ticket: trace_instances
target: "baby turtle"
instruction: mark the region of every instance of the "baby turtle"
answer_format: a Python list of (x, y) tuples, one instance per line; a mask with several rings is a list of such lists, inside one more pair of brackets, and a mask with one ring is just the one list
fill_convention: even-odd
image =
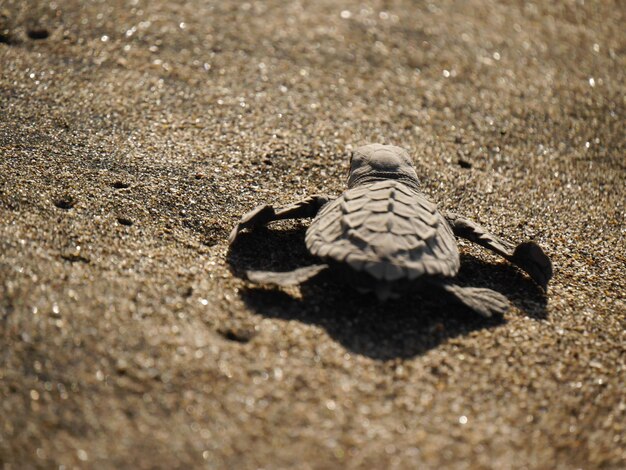
[(258, 283), (285, 286), (300, 284), (328, 267), (339, 272), (360, 291), (374, 291), (380, 300), (396, 296), (411, 285), (437, 289), (484, 316), (505, 312), (509, 306), (508, 298), (490, 289), (458, 286), (451, 279), (459, 272), (460, 260), (455, 235), (471, 241), (500, 255), (526, 272), (545, 290), (552, 275), (552, 266), (549, 258), (536, 243), (529, 241), (516, 246), (493, 235), (478, 224), (456, 214), (442, 212), (419, 191), (417, 175), (407, 152), (401, 148), (389, 145), (372, 144), (358, 148), (352, 153), (347, 190), (333, 201), (324, 196), (313, 196), (289, 206), (276, 209), (269, 205), (262, 205), (243, 216), (230, 235), (229, 242), (234, 243), (242, 229), (252, 229), (277, 220), (315, 217), (306, 233), (306, 245), (311, 254), (321, 259), (323, 263), (286, 272), (247, 271), (248, 280)]

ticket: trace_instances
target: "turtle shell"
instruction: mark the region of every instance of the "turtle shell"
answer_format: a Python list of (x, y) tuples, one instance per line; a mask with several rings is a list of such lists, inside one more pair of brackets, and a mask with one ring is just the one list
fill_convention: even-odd
[(460, 262), (457, 244), (449, 224), (438, 211), (436, 206), (422, 195), (397, 180), (385, 180), (357, 186), (346, 191), (338, 198), (323, 207), (308, 229), (306, 235), (306, 246), (312, 254), (324, 259), (346, 264), (355, 271), (366, 273), (377, 280), (390, 282), (405, 279), (415, 279), (423, 275), (451, 277), (458, 273)]

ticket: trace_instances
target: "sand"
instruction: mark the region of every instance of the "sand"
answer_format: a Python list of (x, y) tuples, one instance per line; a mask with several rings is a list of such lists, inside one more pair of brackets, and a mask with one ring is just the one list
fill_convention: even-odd
[[(625, 2), (616, 1), (461, 1), (283, 2), (117, 0), (104, 2), (0, 0), (0, 461), (5, 469), (38, 468), (414, 468), (617, 469), (626, 467), (625, 242)], [(339, 194), (344, 187), (350, 149), (370, 141), (403, 145), (413, 155), (424, 193), (443, 208), (461, 212), (510, 240), (536, 239), (552, 257), (556, 273), (546, 296), (523, 274), (491, 254), (463, 242), (461, 284), (495, 288), (515, 304), (502, 319), (485, 320), (427, 293), (415, 293), (382, 305), (325, 275), (298, 288), (276, 290), (254, 287), (237, 276), (244, 268), (288, 269), (313, 262), (302, 245), (306, 222), (283, 223), (247, 236), (229, 253), (226, 236), (241, 215), (259, 203), (285, 204), (314, 193)]]

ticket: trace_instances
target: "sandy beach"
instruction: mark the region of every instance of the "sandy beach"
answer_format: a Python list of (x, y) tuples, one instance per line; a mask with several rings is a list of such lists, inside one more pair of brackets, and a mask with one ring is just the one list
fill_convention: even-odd
[[(619, 1), (327, 1), (186, 1), (144, 0), (78, 1), (0, 0), (0, 466), (4, 469), (44, 468), (377, 469), (622, 469), (626, 467), (626, 275), (624, 206), (626, 199), (626, 3)], [(284, 205), (313, 194), (339, 195), (344, 189), (351, 149), (371, 141), (402, 146), (412, 155), (423, 192), (442, 208), (464, 214), (511, 241), (536, 240), (552, 258), (555, 273), (546, 294), (518, 269), (474, 245), (462, 241), (461, 284), (492, 288), (508, 297), (514, 306), (503, 318), (487, 319), (419, 291), (384, 304), (323, 276), (294, 289), (259, 288), (239, 277), (245, 269), (287, 270), (314, 262), (302, 243), (308, 222), (282, 222), (246, 236), (229, 252), (227, 236), (241, 215), (261, 203)]]

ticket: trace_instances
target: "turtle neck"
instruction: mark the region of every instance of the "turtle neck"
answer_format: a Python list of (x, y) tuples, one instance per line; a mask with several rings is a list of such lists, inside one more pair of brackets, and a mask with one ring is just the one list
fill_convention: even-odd
[(406, 174), (395, 172), (379, 172), (370, 172), (357, 176), (352, 182), (349, 188), (353, 188), (359, 186), (370, 183), (387, 180), (395, 180), (400, 182), (417, 192), (420, 192), (418, 180)]

